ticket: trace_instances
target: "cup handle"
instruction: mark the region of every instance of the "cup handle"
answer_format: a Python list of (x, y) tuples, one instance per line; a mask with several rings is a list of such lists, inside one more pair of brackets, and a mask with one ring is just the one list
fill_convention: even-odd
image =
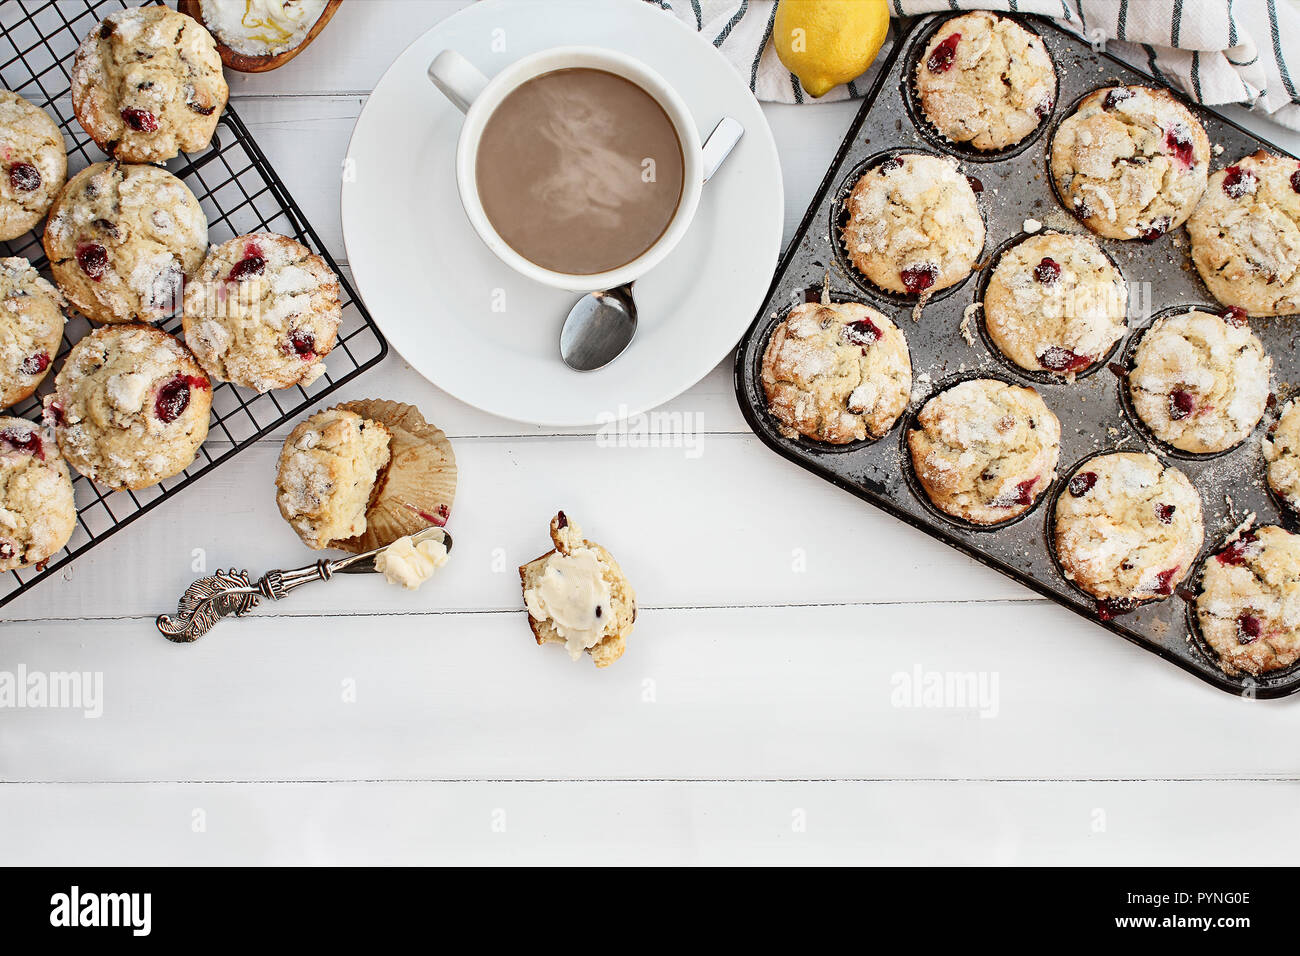
[(463, 56), (454, 50), (448, 49), (439, 53), (430, 64), (427, 71), (428, 77), (453, 104), (463, 112), (467, 112), (474, 101), (481, 93), (488, 82), (488, 78)]

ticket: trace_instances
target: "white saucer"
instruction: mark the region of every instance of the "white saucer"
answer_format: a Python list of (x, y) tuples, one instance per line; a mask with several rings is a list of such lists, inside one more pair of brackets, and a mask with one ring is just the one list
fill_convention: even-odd
[[(422, 376), (468, 404), (510, 419), (554, 426), (589, 425), (620, 414), (636, 414), (673, 398), (700, 380), (731, 351), (765, 299), (779, 254), (783, 220), (782, 178), (775, 143), (762, 111), (742, 79), (710, 44), (666, 12), (638, 0), (483, 0), (450, 17), (420, 37), (398, 57), (372, 92), (352, 135), (342, 193), (342, 223), (347, 255), (359, 292), (389, 341)], [(426, 64), (444, 48), (455, 48), (491, 77), (507, 63), (537, 50), (568, 44), (602, 44), (641, 59), (671, 82), (690, 107), (703, 138), (725, 114), (742, 122), (747, 132), (721, 171), (707, 184), (692, 228), (669, 257), (635, 285), (640, 317), (636, 340), (618, 360), (596, 372), (576, 373), (561, 363), (558, 332), (577, 295), (534, 284), (503, 265), (473, 233), (457, 196), (453, 158), (462, 115), (426, 79)]]

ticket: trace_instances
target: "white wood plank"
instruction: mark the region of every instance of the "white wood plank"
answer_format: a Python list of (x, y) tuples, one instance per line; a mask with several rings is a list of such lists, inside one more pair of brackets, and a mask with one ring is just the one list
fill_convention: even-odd
[[(1247, 701), (1222, 693), (1051, 604), (643, 611), (624, 659), (605, 671), (533, 643), (522, 612), (423, 616), (248, 619), (227, 623), (195, 645), (169, 645), (143, 621), (11, 623), (0, 628), (0, 670), (102, 672), (102, 716), (91, 719), (79, 709), (11, 708), (0, 722), (0, 779), (11, 781), (213, 781), (427, 779), (1191, 779), (1300, 778), (1300, 709), (1287, 702)], [(984, 695), (934, 701), (905, 695), (916, 671), (983, 680)]]
[[(275, 608), (282, 613), (515, 609), (521, 605), (516, 567), (550, 548), (546, 525), (557, 509), (565, 510), (618, 557), (646, 607), (673, 607), (1032, 598), (1029, 591), (768, 451), (753, 435), (702, 435), (695, 450), (605, 447), (594, 437), (456, 440), (460, 484), (449, 527), (455, 538), (452, 562), (428, 585), (414, 596), (375, 577), (344, 577), (299, 592)], [(169, 610), (194, 577), (197, 548), (207, 571), (235, 566), (255, 572), (311, 564), (319, 555), (306, 549), (278, 513), (273, 485), (279, 446), (259, 442), (80, 559), (57, 579), (40, 583), (1, 610), (1, 619), (151, 616)], [(131, 579), (123, 579), (123, 559), (130, 563)]]
[(0, 786), (0, 861), (8, 865), (394, 865), (425, 864), (740, 865), (771, 864), (978, 865), (1289, 865), (1300, 850), (1300, 832), (1264, 812), (1234, 816), (1232, 839), (1215, 839), (1205, 822), (1216, 808), (1280, 804), (1296, 799), (1296, 783), (1223, 782), (1168, 784), (1134, 783), (513, 783), (440, 784)]

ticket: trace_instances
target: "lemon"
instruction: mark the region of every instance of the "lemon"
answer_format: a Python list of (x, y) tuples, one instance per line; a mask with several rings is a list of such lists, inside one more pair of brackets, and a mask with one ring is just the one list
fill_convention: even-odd
[(804, 89), (814, 97), (820, 97), (837, 85), (850, 81), (863, 73), (875, 59), (886, 37), (889, 27), (889, 15), (885, 0), (780, 0), (775, 17), (772, 40), (781, 62), (798, 77)]

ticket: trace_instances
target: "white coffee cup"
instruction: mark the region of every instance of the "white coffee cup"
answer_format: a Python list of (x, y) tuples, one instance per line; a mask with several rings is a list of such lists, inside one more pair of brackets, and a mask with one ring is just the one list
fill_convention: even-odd
[[(428, 66), (428, 77), (466, 115), (457, 143), (456, 172), (459, 195), (469, 222), (485, 244), (506, 264), (524, 276), (547, 285), (579, 292), (604, 291), (638, 279), (665, 258), (687, 231), (697, 208), (703, 184), (701, 144), (696, 124), (684, 101), (658, 73), (634, 58), (609, 49), (587, 46), (567, 46), (548, 49), (522, 58), (489, 79), (456, 50), (443, 50)], [(477, 189), (476, 170), (477, 148), (487, 121), (501, 102), (520, 85), (544, 73), (567, 68), (599, 69), (625, 78), (653, 97), (671, 120), (681, 146), (683, 161), (683, 190), (673, 218), (654, 244), (632, 261), (609, 271), (586, 275), (557, 272), (538, 265), (511, 248), (496, 231), (484, 211)]]

